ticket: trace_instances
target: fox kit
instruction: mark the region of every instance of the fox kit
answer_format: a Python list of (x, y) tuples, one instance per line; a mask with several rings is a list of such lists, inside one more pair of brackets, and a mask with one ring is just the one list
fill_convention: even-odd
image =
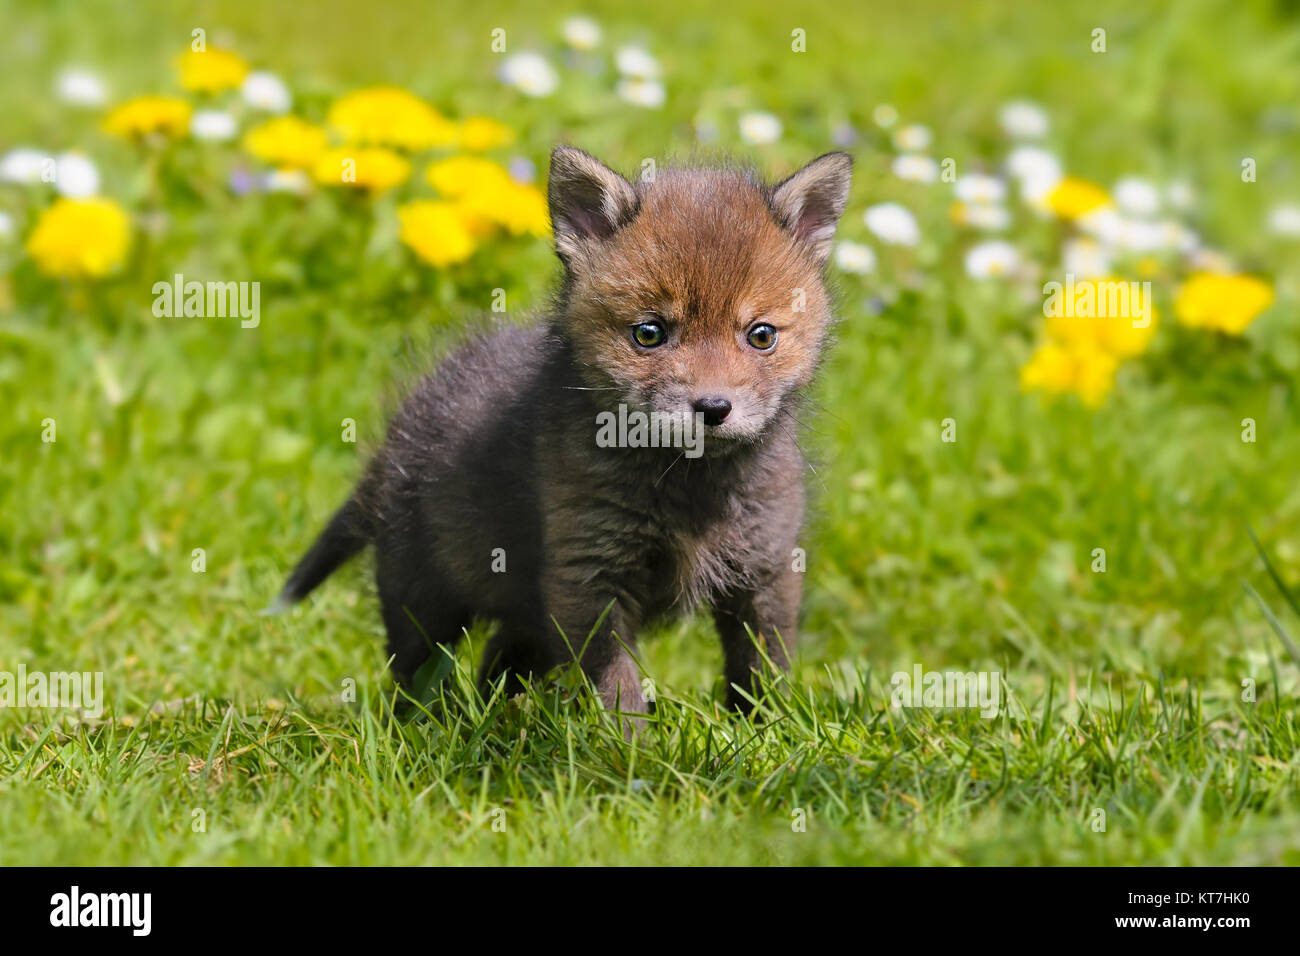
[[(796, 407), (825, 346), (832, 313), (821, 275), (849, 191), (851, 159), (841, 152), (822, 156), (772, 188), (734, 169), (672, 168), (635, 185), (581, 150), (559, 146), (550, 157), (549, 206), (563, 279), (551, 316), (533, 327), (500, 329), (452, 353), (407, 399), (361, 481), (287, 580), (278, 604), (297, 602), (368, 543), (376, 545), (378, 590), (395, 677), (406, 685), (437, 646), (451, 647), (474, 619), (498, 622), (480, 667), (481, 683), (538, 675), (576, 657), (609, 708), (638, 714), (650, 711), (634, 656), (638, 631), (647, 622), (707, 604), (722, 638), (728, 705), (744, 711), (765, 656), (783, 668), (795, 637), (801, 587), (794, 556), (804, 511), (804, 460), (796, 441)], [(681, 423), (653, 433), (667, 441), (646, 440), (646, 420)]]

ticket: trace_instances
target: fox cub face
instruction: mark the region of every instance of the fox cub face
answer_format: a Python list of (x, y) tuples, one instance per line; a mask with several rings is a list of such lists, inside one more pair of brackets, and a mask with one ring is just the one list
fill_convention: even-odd
[(590, 387), (603, 403), (674, 416), (701, 415), (710, 439), (757, 441), (792, 393), (809, 383), (821, 352), (832, 314), (821, 276), (836, 225), (848, 198), (851, 158), (837, 152), (819, 158), (775, 187), (765, 187), (742, 172), (726, 169), (667, 169), (650, 182), (634, 185), (583, 151), (561, 146), (552, 156), (549, 199), (557, 249), (566, 269), (561, 322)]

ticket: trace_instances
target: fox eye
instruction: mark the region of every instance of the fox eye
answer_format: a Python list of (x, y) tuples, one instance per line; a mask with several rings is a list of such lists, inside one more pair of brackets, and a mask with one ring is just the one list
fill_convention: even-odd
[(748, 343), (757, 350), (765, 352), (774, 349), (779, 334), (773, 326), (767, 323), (760, 323), (751, 328), (746, 337)]
[(667, 333), (665, 327), (660, 321), (642, 321), (633, 326), (631, 332), (634, 343), (640, 347), (649, 349), (662, 345), (667, 338)]

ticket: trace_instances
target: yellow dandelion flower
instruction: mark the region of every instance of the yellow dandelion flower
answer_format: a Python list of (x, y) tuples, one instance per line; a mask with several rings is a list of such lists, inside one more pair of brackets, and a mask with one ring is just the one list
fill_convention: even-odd
[(463, 211), (474, 218), (488, 221), (501, 227), (513, 235), (532, 235), (540, 238), (548, 235), (550, 231), (549, 211), (546, 197), (536, 187), (507, 180), (490, 188), (471, 192), (459, 198), (458, 204)]
[(1048, 193), (1046, 200), (1048, 208), (1059, 217), (1069, 220), (1077, 219), (1110, 204), (1110, 199), (1104, 188), (1094, 182), (1071, 176), (1066, 176)]
[(1026, 391), (1042, 391), (1052, 395), (1071, 393), (1078, 395), (1085, 405), (1095, 408), (1101, 405), (1112, 388), (1119, 362), (1114, 356), (1102, 350), (1085, 346), (1070, 347), (1048, 342), (1037, 349), (1020, 371), (1021, 388)]
[(327, 117), (328, 124), (349, 142), (388, 146), (411, 151), (418, 151), (434, 147), (455, 145), (460, 135), (456, 124), (444, 117), (422, 100), (404, 89), (387, 85), (358, 90), (345, 96), (332, 104)]
[(503, 166), (493, 161), (471, 156), (458, 156), (432, 163), (425, 174), (429, 182), (445, 198), (454, 199), (473, 232), (480, 235), (492, 225), (501, 227), (515, 235), (531, 234), (540, 237), (548, 236), (550, 227), (546, 197), (535, 187), (515, 182)]
[(488, 240), (496, 236), (499, 231), (499, 224), (463, 199), (450, 200), (449, 204), (453, 207), (460, 220), (461, 224), (476, 243)]
[(1020, 381), (1022, 389), (1027, 391), (1037, 389), (1055, 392), (1067, 390), (1070, 380), (1072, 365), (1069, 352), (1064, 346), (1048, 343), (1039, 346), (1020, 370)]
[(155, 132), (171, 137), (182, 137), (188, 129), (192, 110), (187, 102), (176, 97), (160, 96), (141, 96), (128, 101), (115, 108), (104, 120), (103, 129), (108, 133), (131, 138), (142, 138)]
[(1120, 359), (1129, 358), (1143, 353), (1152, 341), (1157, 325), (1158, 311), (1149, 297), (1145, 284), (1107, 277), (1094, 279), (1075, 279), (1063, 286), (1059, 299), (1055, 295), (1048, 300), (1047, 334), (1054, 342), (1071, 349), (1083, 348), (1100, 350)]
[(177, 57), (176, 62), (182, 87), (188, 91), (202, 93), (214, 93), (241, 85), (249, 71), (249, 66), (243, 59), (229, 51), (215, 48), (202, 51), (188, 50)]
[(388, 149), (373, 147), (341, 147), (328, 150), (320, 154), (313, 167), (314, 178), (321, 184), (382, 191), (401, 185), (409, 178), (411, 171), (410, 163), (402, 156)]
[(495, 191), (511, 182), (507, 169), (494, 161), (470, 156), (458, 156), (431, 163), (426, 172), (427, 181), (446, 198), (457, 198), (476, 193)]
[(130, 226), (127, 214), (114, 200), (102, 198), (78, 199), (63, 199), (59, 200), (41, 214), (26, 244), (27, 249), (41, 271), (51, 276), (82, 277), (101, 277), (114, 270), (125, 258), (130, 242)]
[(492, 118), (479, 116), (466, 118), (459, 124), (459, 144), (461, 148), (473, 152), (483, 152), (511, 144), (514, 140), (513, 130), (506, 125)]
[(399, 207), (400, 239), (415, 252), (419, 258), (436, 267), (442, 267), (466, 261), (474, 253), (477, 243), (462, 214), (453, 203), (435, 200), (419, 200)]
[(1175, 315), (1181, 323), (1191, 327), (1206, 328), (1234, 335), (1240, 335), (1258, 315), (1273, 302), (1274, 292), (1269, 284), (1253, 276), (1216, 273), (1198, 273), (1191, 276), (1178, 291), (1174, 305)]
[(302, 169), (312, 167), (329, 145), (326, 129), (293, 116), (284, 116), (269, 120), (248, 131), (242, 142), (243, 148), (257, 158), (283, 169)]

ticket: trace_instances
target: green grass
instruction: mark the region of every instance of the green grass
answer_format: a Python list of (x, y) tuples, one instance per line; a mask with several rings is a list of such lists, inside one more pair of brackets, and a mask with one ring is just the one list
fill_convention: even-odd
[[(928, 238), (913, 258), (883, 254), (877, 275), (839, 278), (843, 323), (819, 384), (807, 440), (817, 462), (800, 655), (757, 724), (721, 713), (718, 643), (703, 618), (666, 627), (641, 648), (659, 697), (655, 724), (629, 744), (569, 672), (553, 675), (523, 698), (477, 700), (467, 681), (485, 634), (472, 634), (426, 714), (393, 718), (376, 601), (365, 561), (345, 569), (292, 615), (257, 615), (357, 475), (400, 386), (505, 287), (512, 321), (545, 304), (556, 267), (544, 242), (508, 241), (443, 274), (416, 266), (390, 236), (395, 197), (356, 210), (330, 196), (234, 198), (221, 187), (233, 156), (183, 145), (165, 182), (171, 219), (161, 238), (139, 240), (127, 275), (92, 287), (63, 286), (38, 275), (12, 245), (0, 249), (10, 303), (0, 315), (0, 669), (104, 671), (107, 712), (98, 722), (55, 711), (0, 711), (0, 863), (621, 863), (1232, 864), (1300, 862), (1298, 671), (1273, 627), (1295, 636), (1298, 622), (1277, 584), (1300, 580), (1300, 446), (1296, 307), (1300, 256), (1261, 229), (1265, 209), (1289, 195), (1299, 137), (1298, 31), (1283, 4), (1197, 3), (1087, 11), (922, 4), (794, 16), (777, 4), (721, 18), (675, 2), (627, 15), (596, 7), (610, 44), (639, 38), (663, 60), (671, 100), (662, 112), (631, 111), (608, 94), (609, 77), (572, 82), (550, 101), (522, 101), (493, 81), (487, 31), (503, 25), (519, 48), (552, 42), (560, 16), (477, 4), (434, 15), (422, 4), (358, 20), (353, 5), (118, 6), (3, 1), (6, 11), (3, 141), (88, 149), (102, 167), (106, 190), (138, 210), (148, 202), (134, 153), (94, 132), (94, 119), (47, 105), (50, 74), (68, 60), (102, 67), (119, 97), (169, 85), (168, 62), (197, 24), (232, 32), (238, 50), (289, 79), (305, 114), (319, 116), (332, 95), (369, 81), (399, 81), (456, 115), (478, 110), (510, 123), (539, 168), (554, 141), (573, 141), (624, 167), (689, 146), (697, 112), (717, 117), (723, 141), (775, 175), (827, 149), (831, 119), (850, 119), (864, 134), (844, 237), (864, 240), (863, 207), (893, 197), (915, 208)], [(879, 101), (936, 130), (935, 156), (1000, 157), (997, 104), (1027, 94), (1050, 109), (1053, 147), (1072, 170), (1107, 184), (1123, 173), (1190, 177), (1203, 197), (1196, 228), (1276, 286), (1278, 301), (1239, 342), (1190, 333), (1171, 320), (1171, 283), (1154, 287), (1163, 322), (1152, 351), (1127, 365), (1101, 410), (1021, 395), (1015, 380), (1041, 323), (1036, 302), (965, 277), (942, 203), (888, 176), (890, 152), (868, 118)], [(889, 708), (889, 676), (920, 662), (927, 670), (999, 670), (1012, 691), (1002, 714)], [(149, 285), (174, 273), (263, 282), (260, 328), (214, 319), (154, 319)], [(742, 147), (732, 132), (735, 111), (756, 106), (781, 114), (787, 135), (772, 147)], [(1039, 255), (1056, 241), (1049, 225), (1024, 221), (1012, 236)], [(809, 54), (789, 53), (791, 28), (808, 29)], [(1087, 51), (1090, 29), (1109, 29), (1105, 56)], [(1259, 182), (1240, 182), (1240, 156), (1258, 158)], [(0, 205), (22, 220), (27, 200), (0, 191)], [(340, 441), (341, 419), (357, 420), (359, 445)], [(1277, 573), (1274, 581), (1250, 540), (1253, 526)], [(58, 442), (40, 442), (44, 418), (57, 420)], [(1258, 441), (1240, 440), (1245, 417), (1257, 421)], [(957, 442), (939, 440), (945, 418), (956, 420)], [(206, 572), (191, 571), (192, 549), (206, 550)]]
[(463, 666), (421, 719), (396, 720), (377, 699), (365, 695), (350, 711), (329, 700), (257, 708), (219, 701), (189, 702), (131, 726), (111, 722), (65, 735), (35, 728), (15, 742), (10, 756), (24, 793), (43, 792), (7, 808), (6, 860), (185, 863), (551, 863), (555, 864), (1074, 863), (1294, 862), (1300, 851), (1290, 805), (1288, 764), (1298, 743), (1293, 716), (1273, 703), (1217, 709), (1194, 691), (1164, 686), (1130, 697), (1092, 686), (1071, 702), (1065, 687), (1053, 687), (1051, 700), (1013, 700), (998, 720), (892, 711), (865, 674), (796, 683), (775, 698), (761, 727), (720, 716), (714, 703), (699, 692), (660, 698), (655, 724), (631, 744), (572, 682), (556, 681), (510, 701), (498, 695), (484, 706)]

